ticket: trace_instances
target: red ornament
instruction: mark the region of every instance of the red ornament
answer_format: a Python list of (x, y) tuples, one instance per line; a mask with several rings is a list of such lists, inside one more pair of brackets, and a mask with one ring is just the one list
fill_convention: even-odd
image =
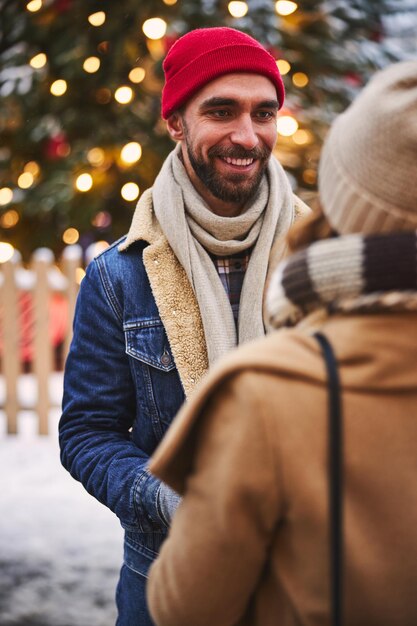
[(67, 157), (70, 153), (71, 149), (69, 144), (65, 133), (61, 132), (49, 138), (46, 144), (45, 149), (45, 156), (51, 160), (55, 160)]
[(359, 74), (352, 72), (350, 72), (345, 75), (344, 79), (346, 83), (350, 86), (355, 88), (358, 87), (362, 86), (363, 82), (362, 78)]

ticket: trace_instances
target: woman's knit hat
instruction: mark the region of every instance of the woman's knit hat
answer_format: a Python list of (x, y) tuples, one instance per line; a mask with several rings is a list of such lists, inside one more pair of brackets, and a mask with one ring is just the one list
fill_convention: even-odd
[(169, 51), (163, 63), (163, 67), (165, 74), (165, 84), (162, 94), (162, 117), (166, 119), (184, 104), (199, 90), (205, 85), (216, 78), (226, 74), (238, 72), (249, 72), (264, 75), (275, 85), (280, 108), (284, 101), (284, 85), (275, 60), (271, 54), (257, 41), (248, 35), (235, 29), (224, 27), (217, 27), (194, 30), (186, 34), (176, 41)]
[(394, 64), (376, 74), (354, 102), (333, 124), (322, 150), (319, 171), (319, 191), (322, 208), (331, 226), (340, 234), (360, 232), (364, 234), (417, 229), (417, 59)]

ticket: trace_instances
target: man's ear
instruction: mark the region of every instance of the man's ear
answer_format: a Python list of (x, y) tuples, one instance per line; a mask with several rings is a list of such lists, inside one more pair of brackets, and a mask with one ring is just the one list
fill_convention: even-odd
[(174, 112), (166, 121), (168, 131), (172, 139), (176, 141), (181, 141), (184, 137), (184, 129), (182, 117), (179, 112)]

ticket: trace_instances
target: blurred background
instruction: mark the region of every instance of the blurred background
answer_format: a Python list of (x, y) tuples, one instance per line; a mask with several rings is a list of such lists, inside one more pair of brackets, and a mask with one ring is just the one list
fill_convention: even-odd
[[(289, 174), (294, 188), (307, 202), (316, 189), (317, 163), (323, 138), (334, 115), (343, 110), (377, 68), (416, 53), (417, 13), (416, 0), (277, 0), (230, 1), (224, 0), (141, 0), (96, 1), (66, 0), (0, 0), (0, 240), (19, 250), (25, 262), (39, 246), (46, 246), (58, 255), (66, 245), (79, 243), (84, 251), (94, 242), (111, 242), (126, 232), (137, 198), (150, 185), (172, 146), (159, 115), (163, 57), (176, 39), (192, 28), (225, 25), (242, 29), (260, 40), (276, 59), (286, 85), (287, 99), (278, 123), (280, 136), (276, 152)], [(13, 252), (10, 247), (2, 245), (2, 259)]]
[(288, 173), (292, 187), (308, 204), (315, 201), (319, 152), (327, 130), (335, 115), (344, 110), (376, 70), (394, 61), (417, 56), (417, 0), (183, 0), (0, 0), (0, 489), (2, 505), (0, 520), (0, 625), (9, 626), (108, 626), (115, 621), (114, 592), (122, 556), (122, 532), (115, 517), (86, 493), (60, 466), (56, 432), (62, 391), (62, 371), (71, 338), (71, 323), (79, 284), (91, 258), (127, 231), (137, 200), (154, 179), (172, 146), (160, 116), (160, 95), (163, 82), (162, 61), (170, 47), (182, 35), (193, 28), (225, 25), (241, 29), (257, 38), (272, 53), (283, 76), (288, 95), (279, 117), (276, 154)]

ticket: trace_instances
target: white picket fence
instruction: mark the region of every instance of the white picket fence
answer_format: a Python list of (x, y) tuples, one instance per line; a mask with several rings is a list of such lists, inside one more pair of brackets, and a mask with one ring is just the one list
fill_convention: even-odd
[[(65, 359), (72, 338), (72, 320), (81, 276), (83, 272), (81, 247), (76, 245), (66, 247), (58, 264), (51, 250), (44, 248), (36, 249), (27, 268), (22, 264), (20, 253), (16, 251), (11, 259), (0, 264), (0, 373), (3, 391), (1, 401), (1, 408), (6, 416), (7, 434), (16, 434), (18, 430), (18, 414), (24, 406), (21, 395), (22, 379), (25, 369), (30, 369), (32, 378), (36, 380), (36, 392), (33, 408), (38, 420), (37, 429), (40, 435), (48, 435), (48, 417), (51, 405), (50, 381), (57, 368), (55, 355), (59, 341), (61, 353), (61, 366)], [(51, 322), (59, 326), (59, 337), (53, 337)]]

